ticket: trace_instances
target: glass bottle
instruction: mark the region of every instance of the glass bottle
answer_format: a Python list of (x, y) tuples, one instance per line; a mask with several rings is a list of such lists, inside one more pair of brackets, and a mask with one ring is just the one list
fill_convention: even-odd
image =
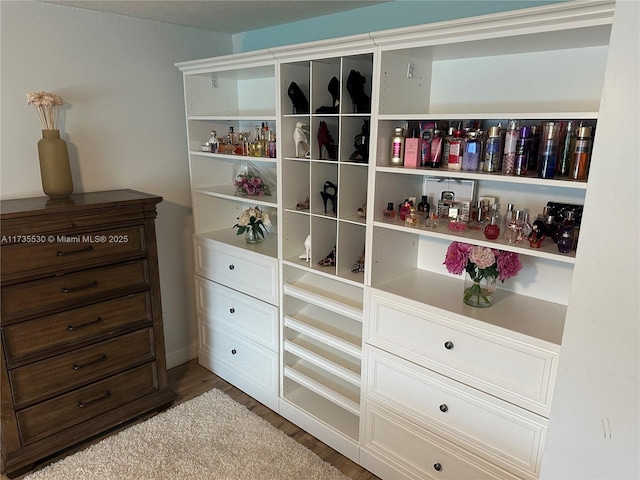
[(578, 130), (575, 146), (570, 169), (570, 177), (574, 180), (587, 180), (588, 170), (591, 153), (592, 137), (591, 138), (592, 128), (587, 126), (581, 126)]
[(484, 206), (482, 201), (478, 201), (472, 210), (471, 220), (468, 223), (468, 227), (473, 230), (483, 230), (485, 225), (484, 224)]
[(259, 157), (263, 156), (263, 148), (261, 138), (260, 126), (256, 125), (255, 128), (254, 139), (250, 142), (249, 147), (249, 156), (254, 157)]
[(417, 209), (420, 215), (421, 213), (423, 217), (428, 217), (430, 212), (430, 205), (428, 202), (428, 197), (424, 195), (423, 194), (421, 202), (418, 205)]
[(233, 142), (233, 137), (231, 133), (227, 133), (227, 139), (226, 143), (224, 147), (224, 153), (231, 155), (234, 154), (235, 150), (235, 146)]
[(405, 221), (406, 217), (410, 212), (411, 204), (407, 198), (399, 207), (399, 214), (401, 221)]
[(500, 203), (496, 202), (492, 205), (491, 210), (491, 216), (495, 216), (498, 224), (499, 226), (501, 223)]
[(275, 134), (271, 131), (269, 131), (268, 138), (268, 157), (271, 158), (276, 158), (277, 154), (276, 145), (276, 141)]
[(516, 217), (514, 216), (509, 224), (506, 226), (504, 234), (504, 239), (509, 243), (513, 244), (518, 242), (522, 237), (521, 228), (518, 224)]
[(404, 152), (404, 144), (403, 127), (396, 127), (394, 131), (394, 135), (391, 140), (391, 149), (390, 164), (393, 166), (403, 166)]
[(516, 147), (514, 166), (514, 174), (517, 176), (525, 176), (527, 175), (531, 141), (530, 134), (530, 127), (522, 125)]
[(478, 171), (480, 164), (480, 158), (481, 144), (476, 131), (470, 131), (465, 142), (462, 164), (462, 170), (469, 171)]
[(453, 135), (450, 141), (449, 146), (448, 169), (453, 170), (462, 170), (463, 143), (462, 134), (462, 130), (458, 129), (453, 132)]
[(502, 172), (506, 175), (514, 175), (515, 158), (517, 143), (520, 134), (519, 121), (517, 120), (510, 120), (506, 132), (502, 163)]
[(439, 222), (438, 215), (435, 213), (431, 213), (427, 218), (425, 221), (425, 226), (426, 228), (435, 229), (439, 226)]
[(490, 240), (495, 240), (499, 237), (500, 233), (499, 219), (494, 215), (491, 218), (490, 223), (485, 227), (484, 232), (485, 237)]
[(528, 238), (531, 234), (533, 230), (532, 225), (530, 221), (530, 216), (529, 212), (525, 212), (523, 221), (522, 226), (522, 234), (524, 238)]
[(558, 141), (560, 124), (557, 122), (545, 122), (543, 125), (540, 143), (540, 146), (537, 169), (539, 178), (549, 179), (554, 178), (556, 167), (558, 151)]
[(539, 125), (532, 125), (530, 134), (531, 138), (530, 152), (529, 159), (528, 170), (533, 172), (537, 171), (537, 163), (539, 151), (540, 143), (540, 129)]
[(558, 237), (558, 226), (556, 223), (554, 215), (548, 214), (544, 220), (545, 221), (546, 235), (556, 244)]
[(558, 226), (557, 243), (559, 252), (564, 253), (568, 253), (574, 247), (575, 233), (575, 225), (574, 212), (569, 210), (565, 214), (565, 219)]
[(453, 136), (454, 129), (453, 127), (449, 127), (448, 131), (444, 138), (443, 142), (442, 161), (443, 168), (448, 166), (450, 151), (450, 146), (451, 140)]
[(565, 177), (569, 176), (571, 163), (575, 148), (576, 138), (576, 122), (570, 119), (564, 126), (560, 134), (558, 159), (556, 171), (556, 175), (560, 177)]
[(513, 221), (515, 213), (514, 212), (514, 204), (509, 203), (508, 205), (507, 203), (507, 209), (505, 213), (504, 217), (502, 221), (503, 227), (506, 229), (509, 224)]
[(434, 168), (439, 168), (443, 165), (442, 161), (443, 149), (443, 142), (442, 131), (435, 129), (431, 142), (431, 144), (429, 167)]
[(417, 227), (419, 223), (419, 217), (417, 211), (417, 210), (414, 206), (410, 206), (412, 207), (409, 207), (409, 212), (406, 214), (405, 219), (405, 226)]
[(209, 140), (210, 152), (213, 153), (218, 153), (219, 145), (219, 141), (217, 137), (217, 132), (214, 130), (211, 131), (211, 136)]
[(388, 202), (386, 209), (383, 210), (383, 219), (387, 221), (390, 221), (395, 220), (397, 213), (392, 202)]
[(244, 134), (242, 133), (238, 133), (237, 136), (237, 142), (234, 146), (234, 154), (239, 155), (244, 155)]
[(486, 172), (496, 172), (500, 170), (503, 151), (502, 137), (499, 126), (492, 126), (489, 130), (486, 145), (483, 169)]

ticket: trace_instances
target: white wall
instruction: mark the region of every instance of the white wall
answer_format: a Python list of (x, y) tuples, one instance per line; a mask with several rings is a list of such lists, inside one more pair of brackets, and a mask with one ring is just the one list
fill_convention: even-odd
[(640, 4), (635, 0), (617, 0), (607, 68), (593, 156), (598, 158), (589, 174), (589, 188), (584, 209), (595, 214), (585, 215), (581, 228), (580, 245), (577, 255), (548, 433), (548, 440), (541, 476), (548, 479), (640, 479), (640, 314), (639, 310), (640, 276), (638, 219), (640, 208), (638, 189), (640, 176), (638, 148), (640, 64), (638, 22), (640, 18)]
[(51, 91), (61, 95), (65, 103), (60, 124), (61, 136), (68, 142), (75, 192), (84, 192), (125, 188), (131, 188), (159, 195), (165, 198), (158, 208), (157, 228), (167, 360), (170, 367), (197, 356), (197, 336), (192, 289), (192, 225), (182, 75), (173, 64), (177, 62), (231, 53), (231, 36), (150, 21), (31, 1), (4, 1), (0, 1), (1, 38), (1, 128), (0, 197), (4, 199), (42, 195), (36, 145), (41, 135), (41, 125), (34, 107), (27, 105), (25, 94), (33, 90)]

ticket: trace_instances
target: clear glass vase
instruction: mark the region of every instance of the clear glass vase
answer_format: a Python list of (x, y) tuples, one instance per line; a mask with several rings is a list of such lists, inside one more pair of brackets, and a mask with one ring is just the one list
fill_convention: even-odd
[(463, 300), (465, 304), (475, 307), (489, 307), (493, 304), (493, 300), (496, 289), (496, 277), (485, 277), (477, 281), (471, 278), (469, 274), (465, 276)]
[(246, 243), (252, 244), (256, 244), (261, 243), (264, 239), (264, 237), (258, 234), (255, 230), (251, 228), (247, 228), (245, 232), (245, 239)]

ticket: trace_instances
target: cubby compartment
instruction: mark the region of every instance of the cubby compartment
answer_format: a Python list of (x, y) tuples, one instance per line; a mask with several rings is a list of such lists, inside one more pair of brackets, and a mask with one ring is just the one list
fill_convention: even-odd
[(368, 170), (367, 165), (351, 164), (340, 164), (339, 170), (338, 199), (338, 215), (341, 220), (347, 221), (364, 225), (366, 221), (366, 214), (367, 192)]
[(289, 262), (303, 266), (310, 267), (312, 264), (306, 258), (306, 253), (305, 242), (311, 231), (311, 224), (309, 215), (303, 212), (285, 210), (282, 231), (283, 253), (283, 259)]
[(364, 225), (355, 224), (341, 221), (338, 225), (338, 239), (337, 250), (338, 254), (337, 263), (337, 275), (342, 278), (359, 283), (364, 283), (364, 265), (359, 263), (365, 254), (366, 229)]
[[(311, 120), (310, 133), (311, 159), (328, 162), (337, 162), (339, 158), (340, 148), (340, 118), (336, 115), (314, 115)], [(327, 137), (327, 143), (320, 144), (321, 129), (323, 138)]]
[(291, 86), (292, 82), (296, 84), (306, 100), (308, 104), (310, 100), (310, 61), (299, 61), (301, 62), (284, 63), (280, 65), (281, 105), (282, 114), (286, 117), (292, 115), (294, 116), (305, 115), (301, 112), (296, 112), (294, 108), (292, 100), (288, 93)]
[(310, 165), (309, 161), (303, 160), (295, 160), (287, 159), (283, 161), (282, 173), (283, 183), (288, 186), (283, 192), (283, 209), (309, 212), (310, 208), (304, 206), (307, 198), (311, 201), (310, 192)]
[[(311, 168), (310, 191), (311, 213), (328, 217), (336, 218), (340, 199), (339, 191), (338, 165), (334, 162), (311, 162)], [(335, 199), (334, 194), (338, 194)]]
[[(328, 58), (326, 59), (313, 60), (311, 63), (311, 77), (312, 81), (311, 96), (311, 113), (321, 113), (317, 110), (322, 107), (333, 107), (333, 97), (329, 90), (329, 84), (334, 76), (338, 82), (338, 94), (340, 91), (341, 80), (340, 69), (340, 58)], [(340, 113), (338, 108), (335, 114)]]
[(341, 127), (340, 138), (343, 139), (340, 145), (340, 161), (345, 162), (364, 165), (368, 164), (368, 154), (370, 150), (368, 146), (370, 141), (371, 136), (370, 132), (371, 128), (369, 116), (343, 116), (341, 120)]
[[(336, 271), (336, 267), (335, 256), (340, 253), (336, 251), (337, 247), (337, 223), (335, 219), (313, 216), (311, 219), (311, 258), (310, 267), (331, 275), (335, 275)], [(333, 256), (333, 262), (328, 261)]]

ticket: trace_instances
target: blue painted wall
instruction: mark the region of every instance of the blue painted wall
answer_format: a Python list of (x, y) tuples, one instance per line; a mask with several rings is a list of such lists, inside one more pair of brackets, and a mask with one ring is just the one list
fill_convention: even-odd
[(234, 53), (238, 53), (272, 47), (320, 40), (389, 29), (435, 22), (557, 3), (564, 0), (437, 0), (397, 0), (390, 2), (277, 26), (254, 30), (234, 35), (233, 39)]

